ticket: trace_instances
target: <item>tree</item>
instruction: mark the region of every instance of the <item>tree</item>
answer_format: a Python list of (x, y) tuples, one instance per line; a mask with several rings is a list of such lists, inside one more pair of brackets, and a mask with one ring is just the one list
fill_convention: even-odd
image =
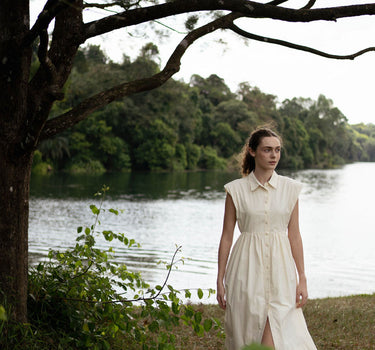
[[(265, 4), (244, 0), (170, 0), (159, 4), (157, 0), (141, 1), (100, 1), (96, 4), (91, 1), (75, 0), (46, 0), (45, 6), (32, 28), (29, 19), (29, 0), (1, 0), (0, 5), (0, 79), (2, 92), (0, 96), (0, 161), (1, 167), (0, 182), (0, 287), (8, 303), (13, 306), (11, 318), (23, 322), (27, 319), (26, 305), (27, 297), (29, 183), (31, 166), (34, 152), (41, 141), (54, 136), (75, 125), (93, 112), (115, 100), (128, 95), (153, 89), (163, 84), (179, 70), (181, 58), (189, 47), (198, 39), (219, 29), (231, 30), (243, 37), (289, 47), (336, 59), (352, 59), (375, 48), (368, 48), (352, 55), (342, 56), (328, 54), (306, 47), (249, 33), (236, 26), (234, 21), (240, 17), (263, 18), (293, 22), (306, 22), (322, 20), (335, 21), (340, 18), (375, 14), (375, 3), (370, 4), (313, 9), (315, 1), (311, 0), (302, 9), (292, 9), (280, 6), (285, 0), (274, 0)], [(209, 13), (220, 9), (227, 13), (215, 12), (213, 19), (202, 18), (208, 22), (192, 30), (195, 21), (193, 17), (188, 18), (187, 25), (189, 32), (176, 48), (164, 68), (151, 76), (124, 82), (88, 97), (69, 110), (49, 119), (50, 111), (56, 101), (63, 99), (63, 89), (69, 77), (78, 48), (89, 39), (115, 30), (181, 14), (195, 14), (201, 11)], [(84, 24), (82, 14), (85, 7), (116, 8), (118, 13)], [(33, 48), (37, 44), (38, 67), (32, 64)], [(53, 27), (52, 33), (47, 32), (50, 23)], [(37, 71), (31, 76), (31, 68)]]

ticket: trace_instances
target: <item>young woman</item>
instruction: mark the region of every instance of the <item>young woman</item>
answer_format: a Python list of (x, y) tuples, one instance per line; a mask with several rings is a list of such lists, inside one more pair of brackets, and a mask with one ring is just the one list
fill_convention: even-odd
[[(278, 350), (317, 350), (307, 329), (302, 309), (308, 298), (306, 278), (305, 274), (302, 241), (299, 229), (298, 212), (298, 198), (302, 185), (292, 179), (276, 174), (275, 169), (280, 159), (281, 139), (276, 133), (267, 128), (260, 128), (253, 132), (243, 150), (242, 178), (232, 181), (224, 186), (227, 191), (223, 228), (218, 257), (217, 299), (221, 308), (225, 309), (226, 350), (240, 350), (243, 346), (256, 342)], [(241, 233), (233, 248), (228, 262), (236, 221)]]

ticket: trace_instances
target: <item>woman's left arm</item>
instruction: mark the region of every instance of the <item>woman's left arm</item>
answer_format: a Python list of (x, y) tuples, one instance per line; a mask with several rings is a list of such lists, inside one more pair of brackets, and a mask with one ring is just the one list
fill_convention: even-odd
[(296, 301), (297, 307), (302, 307), (306, 304), (308, 296), (307, 287), (307, 282), (305, 274), (304, 265), (304, 260), (303, 247), (302, 240), (299, 228), (299, 216), (298, 199), (293, 210), (291, 216), (288, 226), (288, 236), (291, 247), (292, 253), (296, 266), (298, 274), (298, 283), (296, 293)]

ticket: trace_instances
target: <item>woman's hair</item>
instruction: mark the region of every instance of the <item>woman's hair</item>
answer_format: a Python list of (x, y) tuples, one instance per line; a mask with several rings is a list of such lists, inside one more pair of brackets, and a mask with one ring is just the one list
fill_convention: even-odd
[(280, 143), (282, 143), (281, 137), (274, 131), (267, 127), (259, 127), (250, 134), (250, 136), (244, 146), (241, 153), (242, 157), (242, 162), (241, 173), (243, 177), (251, 173), (255, 168), (255, 159), (250, 153), (248, 148), (250, 147), (254, 151), (255, 151), (264, 137), (275, 137), (279, 139)]

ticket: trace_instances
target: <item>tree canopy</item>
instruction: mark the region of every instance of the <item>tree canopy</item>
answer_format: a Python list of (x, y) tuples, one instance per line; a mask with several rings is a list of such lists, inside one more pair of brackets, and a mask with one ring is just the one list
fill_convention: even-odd
[[(272, 123), (284, 138), (284, 150), (280, 167), (295, 169), (311, 167), (326, 168), (354, 161), (375, 161), (371, 146), (375, 141), (370, 132), (372, 125), (360, 127), (349, 125), (345, 117), (330, 99), (322, 95), (315, 101), (308, 98), (297, 97), (280, 103), (277, 97), (263, 92), (245, 82), (239, 85), (237, 91), (232, 92), (222, 78), (213, 74), (206, 78), (194, 74), (188, 83), (171, 79), (159, 89), (126, 97), (95, 112), (79, 124), (61, 134), (40, 143), (38, 157), (34, 158), (34, 172), (44, 173), (53, 171), (88, 172), (143, 170), (178, 170), (208, 168), (227, 168), (235, 165), (235, 160), (251, 130), (260, 125)], [(157, 62), (157, 46), (147, 43), (133, 62), (125, 55), (121, 63), (115, 63), (109, 60), (99, 46), (90, 45), (78, 51), (70, 78), (66, 88), (64, 100), (54, 105), (51, 117), (71, 108), (74, 104), (93, 94), (97, 89), (134, 75), (157, 72), (159, 68)], [(154, 55), (144, 55), (150, 48), (154, 51)]]

